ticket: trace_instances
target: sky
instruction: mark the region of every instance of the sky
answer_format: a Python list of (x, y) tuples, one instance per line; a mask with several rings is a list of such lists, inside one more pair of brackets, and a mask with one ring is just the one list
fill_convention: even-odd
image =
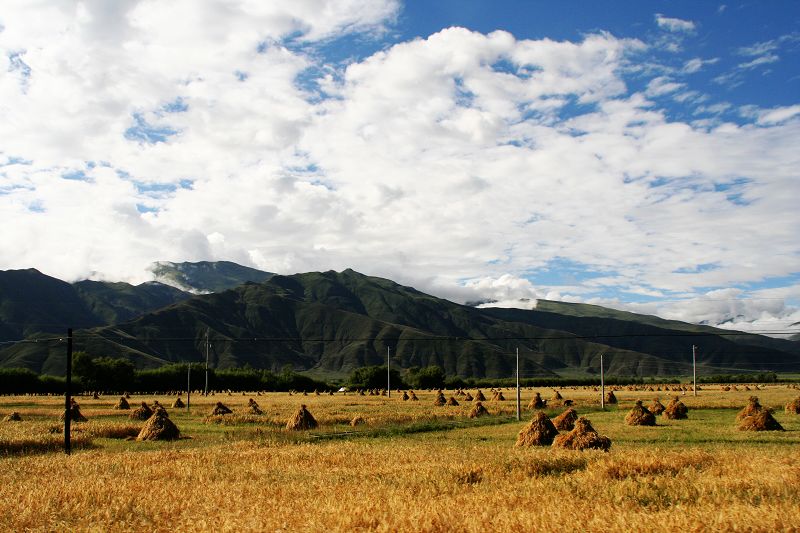
[(455, 301), (533, 308), (538, 298), (590, 303), (686, 321), (775, 334), (800, 329), (800, 2), (613, 1), (339, 0), (119, 1), (3, 0), (0, 13), (0, 269), (34, 268), (61, 279), (147, 281), (154, 261), (227, 260), (281, 274), (347, 268), (391, 279)]

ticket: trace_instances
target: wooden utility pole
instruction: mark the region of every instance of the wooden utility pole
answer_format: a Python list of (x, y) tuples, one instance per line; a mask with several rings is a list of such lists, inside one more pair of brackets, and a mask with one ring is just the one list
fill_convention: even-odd
[(64, 451), (68, 456), (71, 452), (71, 438), (70, 434), (71, 424), (71, 407), (72, 399), (71, 395), (72, 373), (73, 339), (73, 330), (69, 327), (67, 336), (66, 379), (65, 404), (64, 433)]
[(187, 396), (186, 409), (188, 413), (190, 407), (191, 385), (191, 363), (188, 363), (187, 368)]
[(692, 345), (693, 370), (693, 395), (697, 397), (697, 384), (696, 361), (696, 346)]
[(516, 415), (517, 421), (521, 421), (521, 405), (520, 382), (520, 377), (519, 354), (519, 349), (517, 346), (516, 351)]
[(209, 373), (209, 329), (208, 327), (206, 332), (205, 347), (206, 354), (205, 371), (205, 382), (204, 395), (208, 397)]
[(604, 381), (604, 373), (603, 352), (600, 355), (600, 364), (601, 386), (601, 409), (605, 409), (605, 404)]
[(387, 398), (391, 398), (390, 370), (390, 346), (387, 345)]

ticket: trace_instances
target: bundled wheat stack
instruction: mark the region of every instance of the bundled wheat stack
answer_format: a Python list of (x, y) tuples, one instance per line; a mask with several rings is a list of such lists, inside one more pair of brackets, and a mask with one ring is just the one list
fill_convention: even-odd
[(15, 411), (4, 417), (3, 421), (5, 422), (18, 421), (22, 421), (22, 418), (18, 412)]
[(113, 408), (116, 410), (127, 410), (131, 409), (129, 404), (124, 396), (122, 396), (118, 401)]
[(656, 422), (655, 415), (645, 407), (642, 404), (642, 400), (637, 400), (634, 407), (631, 410), (625, 417), (625, 421), (627, 425), (636, 426), (655, 426)]
[(682, 403), (676, 395), (669, 403), (665, 409), (662, 414), (663, 417), (669, 419), (684, 419), (688, 418), (688, 409), (685, 404)]
[(741, 421), (747, 417), (756, 415), (764, 409), (760, 404), (757, 397), (751, 396), (748, 400), (748, 405), (746, 406), (737, 414), (736, 419), (737, 421)]
[(262, 415), (263, 413), (258, 404), (253, 398), (250, 398), (247, 405), (246, 410), (248, 414), (258, 415)]
[(185, 404), (184, 403), (180, 397), (177, 397), (172, 404), (172, 408), (184, 408)]
[(530, 423), (519, 432), (515, 446), (547, 446), (551, 445), (554, 439), (558, 435), (558, 431), (553, 423), (544, 412), (538, 411), (533, 417)]
[(655, 397), (652, 402), (648, 408), (650, 412), (657, 416), (662, 414), (666, 408), (660, 401), (658, 397)]
[(505, 401), (505, 398), (502, 392), (503, 391), (497, 390), (493, 395), (492, 401)]
[(613, 391), (613, 390), (606, 393), (605, 399), (605, 403), (612, 404), (616, 404), (619, 402), (618, 401)]
[[(76, 422), (86, 422), (87, 418), (81, 413), (78, 403), (72, 398), (69, 412), (71, 421)], [(63, 421), (65, 420), (65, 414), (63, 411), (60, 416), (60, 420)]]
[(592, 449), (600, 449), (608, 452), (611, 445), (610, 439), (605, 436), (599, 435), (591, 425), (589, 420), (584, 417), (580, 417), (575, 423), (573, 430), (566, 434), (558, 435), (553, 442), (553, 447), (558, 447), (577, 450)]
[(217, 402), (214, 408), (211, 413), (212, 416), (219, 416), (228, 414), (232, 413), (232, 410), (226, 406), (221, 402)]
[(314, 429), (318, 427), (318, 423), (311, 413), (307, 410), (306, 405), (303, 404), (297, 412), (293, 416), (289, 418), (286, 425), (286, 429), (293, 430), (303, 430)]
[(532, 398), (527, 407), (530, 409), (543, 409), (546, 405), (546, 401), (543, 400), (539, 392), (536, 392), (534, 397)]
[(359, 415), (356, 415), (350, 422), (350, 426), (353, 427), (366, 424), (366, 420), (363, 416)]
[(153, 414), (146, 422), (139, 433), (136, 439), (138, 441), (163, 440), (174, 440), (180, 438), (180, 432), (176, 425), (170, 420), (166, 410), (162, 407), (155, 409)]
[(563, 400), (563, 397), (558, 390), (554, 390), (554, 395), (553, 393), (552, 400), (554, 401), (558, 401)]
[(485, 408), (481, 402), (476, 402), (471, 410), (469, 414), (469, 418), (475, 418), (490, 414), (488, 410)]
[(785, 412), (791, 414), (800, 414), (800, 396), (792, 401), (786, 404), (785, 408)]
[(463, 399), (465, 400), (463, 401), (469, 402), (473, 401), (473, 399), (472, 395), (468, 392), (466, 392)]
[(455, 396), (465, 396), (464, 390), (458, 389), (455, 394)]
[(481, 402), (486, 401), (486, 397), (484, 395), (481, 390), (478, 390), (474, 398), (474, 401), (479, 401)]
[(443, 406), (446, 404), (446, 400), (444, 395), (442, 391), (438, 391), (437, 395), (434, 401), (434, 405), (437, 406)]
[(446, 405), (451, 406), (458, 406), (459, 404), (459, 402), (455, 399), (456, 398), (452, 396), (447, 400)]
[(141, 406), (134, 410), (129, 416), (129, 418), (137, 420), (147, 420), (153, 415), (153, 411), (145, 401), (141, 402)]
[(412, 401), (419, 401), (418, 398), (413, 390), (409, 392), (409, 400)]
[(569, 408), (552, 420), (556, 428), (561, 431), (571, 431), (574, 427), (575, 422), (578, 417), (576, 410), (572, 408)]
[(402, 400), (404, 401), (408, 401), (410, 397), (406, 391), (403, 391)]
[(93, 392), (92, 399), (93, 399), (97, 400), (101, 398), (97, 392)]
[(741, 430), (752, 431), (784, 431), (784, 429), (772, 415), (770, 409), (763, 408), (751, 416), (747, 416), (740, 421), (739, 428)]

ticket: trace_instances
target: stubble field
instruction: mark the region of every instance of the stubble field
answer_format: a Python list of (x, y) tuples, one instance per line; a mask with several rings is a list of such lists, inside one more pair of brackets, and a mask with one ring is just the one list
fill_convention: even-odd
[[(186, 438), (167, 442), (136, 442), (123, 437), (135, 435), (145, 422), (128, 419), (129, 412), (112, 409), (119, 397), (76, 398), (88, 422), (73, 425), (74, 451), (69, 457), (58, 451), (64, 435), (56, 433), (63, 397), (0, 397), (0, 417), (17, 410), (22, 422), (0, 422), (0, 530), (7, 531), (525, 531), (545, 530), (590, 531), (666, 531), (685, 530), (792, 531), (800, 527), (800, 416), (784, 412), (784, 405), (800, 395), (798, 390), (778, 385), (759, 390), (722, 391), (719, 386), (707, 386), (694, 397), (691, 392), (615, 390), (620, 403), (600, 411), (598, 391), (580, 388), (559, 388), (564, 398), (575, 400), (575, 409), (612, 441), (611, 452), (562, 450), (549, 447), (514, 447), (517, 435), (534, 412), (524, 408), (535, 392), (551, 399), (552, 389), (522, 390), (523, 422), (515, 421), (514, 391), (503, 389), (506, 401), (484, 402), (491, 415), (476, 419), (466, 417), (473, 404), (460, 400), (461, 406), (434, 406), (435, 391), (417, 391), (418, 402), (402, 401), (400, 395), (378, 396), (276, 393), (192, 396), (191, 410), (170, 408), (175, 396), (133, 396), (130, 407), (159, 400)], [(689, 408), (688, 420), (659, 419), (656, 427), (628, 427), (623, 419), (638, 398), (648, 403), (657, 395), (663, 403), (676, 393)], [(755, 394), (787, 431), (749, 432), (737, 430), (736, 414)], [(310, 431), (288, 431), (283, 425), (303, 403), (321, 424)], [(221, 417), (207, 416), (219, 400), (235, 412)], [(264, 415), (242, 415), (250, 397), (257, 401)], [(360, 415), (366, 423), (351, 428), (350, 421)], [(553, 417), (565, 408), (555, 407), (544, 411)]]

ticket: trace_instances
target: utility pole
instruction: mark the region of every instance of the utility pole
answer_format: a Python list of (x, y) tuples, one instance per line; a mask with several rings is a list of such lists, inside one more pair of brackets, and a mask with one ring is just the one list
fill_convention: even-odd
[(517, 346), (516, 351), (516, 415), (517, 421), (521, 421), (521, 406), (520, 383), (520, 378), (519, 355), (519, 349)]
[(390, 346), (387, 345), (387, 398), (391, 398), (390, 372)]
[(600, 355), (600, 364), (601, 386), (601, 409), (604, 409), (605, 407), (604, 378), (604, 373), (603, 352)]
[(207, 328), (206, 334), (205, 345), (206, 356), (205, 369), (205, 384), (204, 395), (208, 397), (209, 367), (209, 332), (210, 328)]
[(186, 409), (188, 413), (190, 407), (191, 385), (191, 363), (188, 363), (187, 368), (187, 396)]
[(696, 362), (696, 346), (692, 345), (693, 370), (693, 396), (697, 396), (697, 385)]
[(65, 403), (64, 436), (64, 451), (68, 456), (71, 452), (71, 439), (70, 435), (71, 417), (71, 407), (72, 399), (71, 394), (72, 372), (73, 338), (73, 332), (72, 328), (68, 328), (67, 337), (66, 380)]

